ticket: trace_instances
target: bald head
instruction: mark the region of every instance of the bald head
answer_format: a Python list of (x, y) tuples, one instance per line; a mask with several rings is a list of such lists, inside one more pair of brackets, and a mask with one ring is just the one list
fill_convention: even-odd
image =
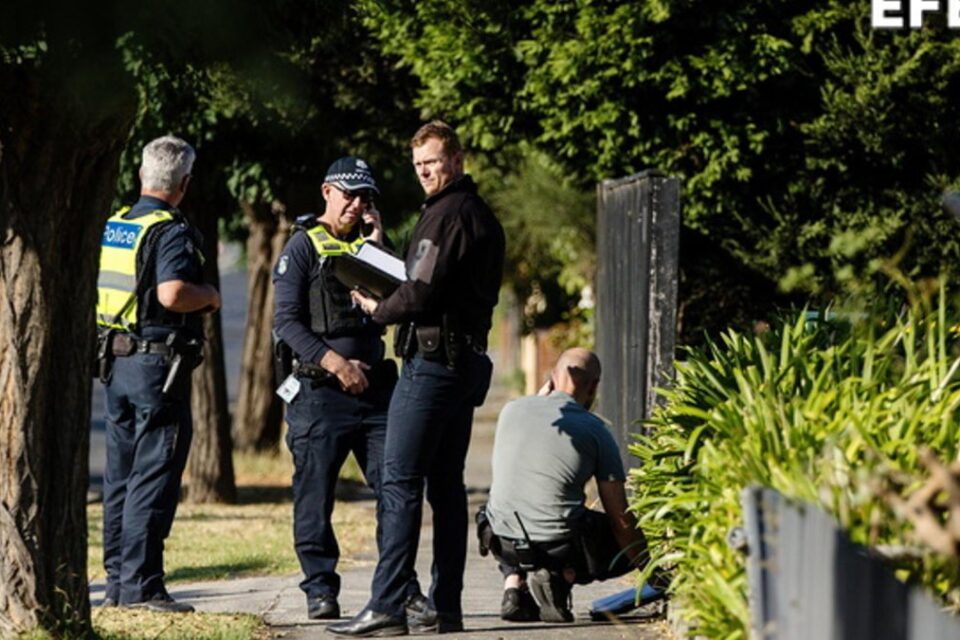
[(595, 397), (601, 373), (601, 368), (599, 359), (592, 351), (578, 347), (569, 349), (563, 352), (554, 367), (551, 374), (552, 385), (554, 389), (568, 393), (578, 402), (589, 408), (592, 404)]

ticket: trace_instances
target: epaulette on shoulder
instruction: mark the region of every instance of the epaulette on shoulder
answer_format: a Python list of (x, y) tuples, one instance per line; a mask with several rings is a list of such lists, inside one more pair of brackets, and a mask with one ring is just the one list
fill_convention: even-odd
[(291, 233), (302, 230), (306, 231), (316, 226), (320, 222), (316, 213), (307, 213), (301, 215), (296, 218), (291, 228)]

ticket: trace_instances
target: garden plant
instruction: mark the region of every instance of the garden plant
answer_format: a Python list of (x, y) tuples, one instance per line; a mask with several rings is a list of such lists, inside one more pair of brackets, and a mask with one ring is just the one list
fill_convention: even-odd
[(960, 609), (960, 574), (957, 557), (935, 553), (916, 538), (910, 517), (897, 515), (883, 496), (893, 489), (906, 498), (924, 484), (927, 473), (919, 452), (927, 450), (946, 463), (957, 459), (960, 435), (957, 411), (960, 404), (960, 338), (957, 334), (960, 313), (939, 283), (926, 295), (911, 295), (912, 305), (886, 300), (859, 311), (802, 312), (754, 335), (731, 331), (699, 348), (690, 349), (677, 367), (676, 384), (661, 393), (665, 402), (651, 418), (649, 431), (630, 447), (641, 463), (630, 473), (635, 492), (632, 505), (651, 543), (652, 567), (673, 569), (672, 592), (686, 623), (698, 634), (712, 638), (746, 638), (750, 624), (744, 556), (726, 543), (730, 530), (742, 525), (741, 490), (750, 485), (770, 486), (789, 497), (818, 505), (834, 516), (855, 542), (867, 545), (911, 545), (921, 552), (899, 559), (894, 568), (899, 578), (920, 584), (954, 612)]

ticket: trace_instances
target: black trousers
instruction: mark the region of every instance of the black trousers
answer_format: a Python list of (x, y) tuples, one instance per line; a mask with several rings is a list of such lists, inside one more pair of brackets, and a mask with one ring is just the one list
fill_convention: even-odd
[(424, 491), (433, 511), (433, 561), (431, 571), (432, 582), (428, 596), (441, 621), (454, 622), (462, 620), (462, 594), (468, 531), (467, 497), (463, 477), (465, 460), (470, 439), (474, 407), (481, 404), (490, 381), (492, 364), (485, 355), (468, 352), (455, 369), (417, 356), (405, 362), (389, 407), (384, 459), (382, 497), (377, 515), (383, 532), (378, 563), (373, 580), (369, 605), (374, 611), (402, 617), (405, 587), (413, 573), (420, 535)]
[(622, 552), (615, 538), (607, 515), (601, 512), (587, 510), (583, 517), (574, 525), (574, 534), (569, 538), (553, 541), (537, 542), (527, 545), (525, 541), (497, 536), (484, 516), (477, 515), (477, 533), (482, 549), (487, 547), (499, 563), (499, 568), (504, 577), (515, 574), (525, 577), (526, 571), (545, 568), (553, 572), (561, 572), (566, 569), (574, 569), (577, 584), (586, 584), (624, 575), (635, 568), (626, 553)]
[[(368, 484), (379, 499), (381, 495), (382, 471), (387, 419), (387, 409), (396, 379), (396, 369), (392, 362), (379, 364), (367, 374), (371, 385), (362, 395), (354, 395), (341, 390), (335, 380), (323, 383), (300, 377), (301, 390), (287, 407), (286, 419), (289, 426), (286, 441), (293, 456), (295, 468), (293, 483), (295, 548), (304, 576), (300, 586), (308, 598), (323, 596), (340, 596), (341, 581), (336, 569), (341, 554), (332, 523), (339, 473), (349, 453), (353, 452)], [(412, 573), (404, 591), (406, 597), (421, 592), (416, 574)], [(383, 531), (378, 522), (377, 532), (378, 546)]]

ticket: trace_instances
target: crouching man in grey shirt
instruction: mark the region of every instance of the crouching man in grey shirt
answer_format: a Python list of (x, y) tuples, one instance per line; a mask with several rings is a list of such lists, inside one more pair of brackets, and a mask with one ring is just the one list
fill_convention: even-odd
[[(646, 557), (646, 541), (632, 514), (627, 511), (624, 471), (617, 444), (602, 420), (589, 411), (595, 398), (600, 375), (600, 363), (595, 353), (576, 347), (563, 353), (539, 395), (521, 398), (506, 404), (499, 417), (492, 460), (492, 484), (489, 503), (476, 515), (482, 555), (491, 550), (505, 578), (501, 618), (513, 621), (571, 622), (573, 618), (570, 606), (570, 586), (619, 576), (643, 564)], [(586, 508), (584, 486), (591, 478), (596, 478), (603, 513)]]

